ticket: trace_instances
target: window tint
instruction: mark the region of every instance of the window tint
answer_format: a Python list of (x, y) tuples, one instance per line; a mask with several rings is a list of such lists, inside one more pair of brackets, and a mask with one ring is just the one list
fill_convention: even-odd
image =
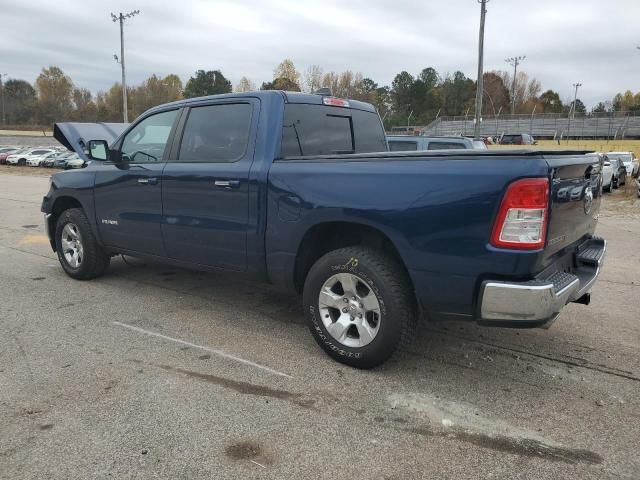
[(167, 142), (174, 122), (179, 110), (173, 110), (149, 116), (136, 125), (124, 138), (121, 149), (122, 160), (127, 162), (140, 163), (145, 163), (162, 162)]
[(363, 153), (387, 151), (386, 139), (384, 130), (378, 113), (352, 109), (351, 111), (352, 115), (354, 129), (355, 149), (355, 153)]
[(417, 151), (418, 147), (417, 142), (413, 141), (389, 141), (389, 151)]
[(36, 150), (31, 152), (31, 155), (42, 155), (50, 152), (50, 150)]
[(186, 123), (180, 149), (179, 160), (190, 162), (232, 162), (238, 160), (244, 155), (248, 143), (251, 120), (252, 108), (251, 104), (244, 103), (236, 104), (220, 104), (192, 108)]
[(350, 116), (350, 110), (343, 108), (304, 104), (287, 104), (284, 111), (281, 157), (323, 155), (341, 153), (354, 153), (352, 126), (352, 120)]
[(451, 142), (431, 141), (428, 145), (427, 150), (438, 150), (459, 149), (465, 149), (465, 144), (461, 142)]

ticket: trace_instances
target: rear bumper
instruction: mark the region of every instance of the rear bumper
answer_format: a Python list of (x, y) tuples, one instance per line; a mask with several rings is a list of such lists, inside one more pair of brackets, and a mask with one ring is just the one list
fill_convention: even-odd
[(543, 325), (554, 320), (565, 305), (580, 299), (590, 291), (598, 276), (606, 251), (606, 243), (604, 239), (594, 237), (580, 246), (575, 256), (575, 267), (571, 273), (558, 271), (544, 277), (524, 282), (492, 281), (484, 281), (481, 288), (480, 311), (480, 322), (500, 326), (522, 327)]

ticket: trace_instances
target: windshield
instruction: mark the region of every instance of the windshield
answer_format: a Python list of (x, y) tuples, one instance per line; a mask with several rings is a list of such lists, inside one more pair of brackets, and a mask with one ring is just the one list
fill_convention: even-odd
[(473, 140), (473, 148), (476, 149), (480, 149), (484, 150), (488, 149), (488, 148), (484, 142), (485, 141), (479, 140)]
[(611, 159), (618, 159), (623, 161), (624, 162), (631, 162), (631, 155), (629, 154), (608, 154), (608, 157)]

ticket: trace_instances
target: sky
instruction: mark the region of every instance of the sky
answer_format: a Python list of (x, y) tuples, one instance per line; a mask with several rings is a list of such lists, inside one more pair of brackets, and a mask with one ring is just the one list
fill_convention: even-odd
[[(477, 73), (477, 53), (480, 4), (475, 0), (227, 0), (125, 0), (0, 0), (0, 73), (33, 82), (43, 67), (58, 65), (77, 85), (95, 92), (107, 89), (120, 78), (120, 67), (112, 57), (120, 52), (118, 24), (111, 21), (110, 13), (140, 10), (140, 15), (126, 21), (125, 30), (127, 85), (137, 85), (152, 74), (177, 73), (185, 83), (197, 69), (219, 69), (235, 85), (243, 75), (258, 85), (272, 79), (275, 67), (285, 58), (290, 58), (301, 73), (313, 63), (328, 71), (352, 70), (387, 86), (402, 69), (414, 75), (429, 65), (442, 74), (459, 70), (475, 80)], [(582, 83), (578, 95), (588, 107), (629, 89), (637, 93), (640, 89), (640, 0), (489, 0), (485, 34), (485, 71), (509, 69), (505, 57), (527, 55), (520, 68), (542, 83), (543, 91), (551, 87), (565, 100), (573, 96), (573, 83)]]

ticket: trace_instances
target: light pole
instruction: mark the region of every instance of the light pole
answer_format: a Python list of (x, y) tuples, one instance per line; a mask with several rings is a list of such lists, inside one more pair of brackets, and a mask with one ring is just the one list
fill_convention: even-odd
[(128, 114), (126, 86), (125, 66), (124, 49), (124, 42), (123, 27), (125, 19), (130, 18), (140, 13), (140, 10), (135, 10), (126, 14), (120, 13), (117, 16), (111, 12), (111, 17), (113, 22), (119, 21), (120, 27), (120, 39), (121, 47), (120, 58), (114, 54), (116, 62), (120, 63), (122, 72), (122, 81), (123, 103), (123, 117), (124, 123), (128, 123)]
[[(574, 100), (568, 116), (567, 142), (568, 145), (569, 139), (571, 126), (571, 122), (572, 118), (575, 118), (575, 109), (577, 98), (577, 94), (578, 88), (583, 85), (582, 84), (578, 82), (571, 85), (575, 88), (574, 93)], [(573, 109), (573, 114), (571, 110), (571, 109)]]
[(481, 9), (479, 35), (478, 58), (478, 72), (477, 81), (476, 98), (475, 115), (474, 136), (475, 140), (480, 138), (480, 124), (482, 111), (483, 87), (483, 56), (484, 32), (486, 9), (486, 3), (490, 0), (477, 0), (479, 1)]
[(0, 93), (2, 112), (2, 125), (6, 125), (5, 105), (4, 98), (4, 91), (3, 76), (7, 77), (7, 73), (0, 73)]
[(513, 115), (515, 112), (515, 92), (516, 84), (517, 68), (520, 63), (527, 57), (525, 56), (518, 56), (512, 57), (505, 59), (505, 61), (514, 67), (514, 71), (512, 84), (511, 97), (511, 114)]

